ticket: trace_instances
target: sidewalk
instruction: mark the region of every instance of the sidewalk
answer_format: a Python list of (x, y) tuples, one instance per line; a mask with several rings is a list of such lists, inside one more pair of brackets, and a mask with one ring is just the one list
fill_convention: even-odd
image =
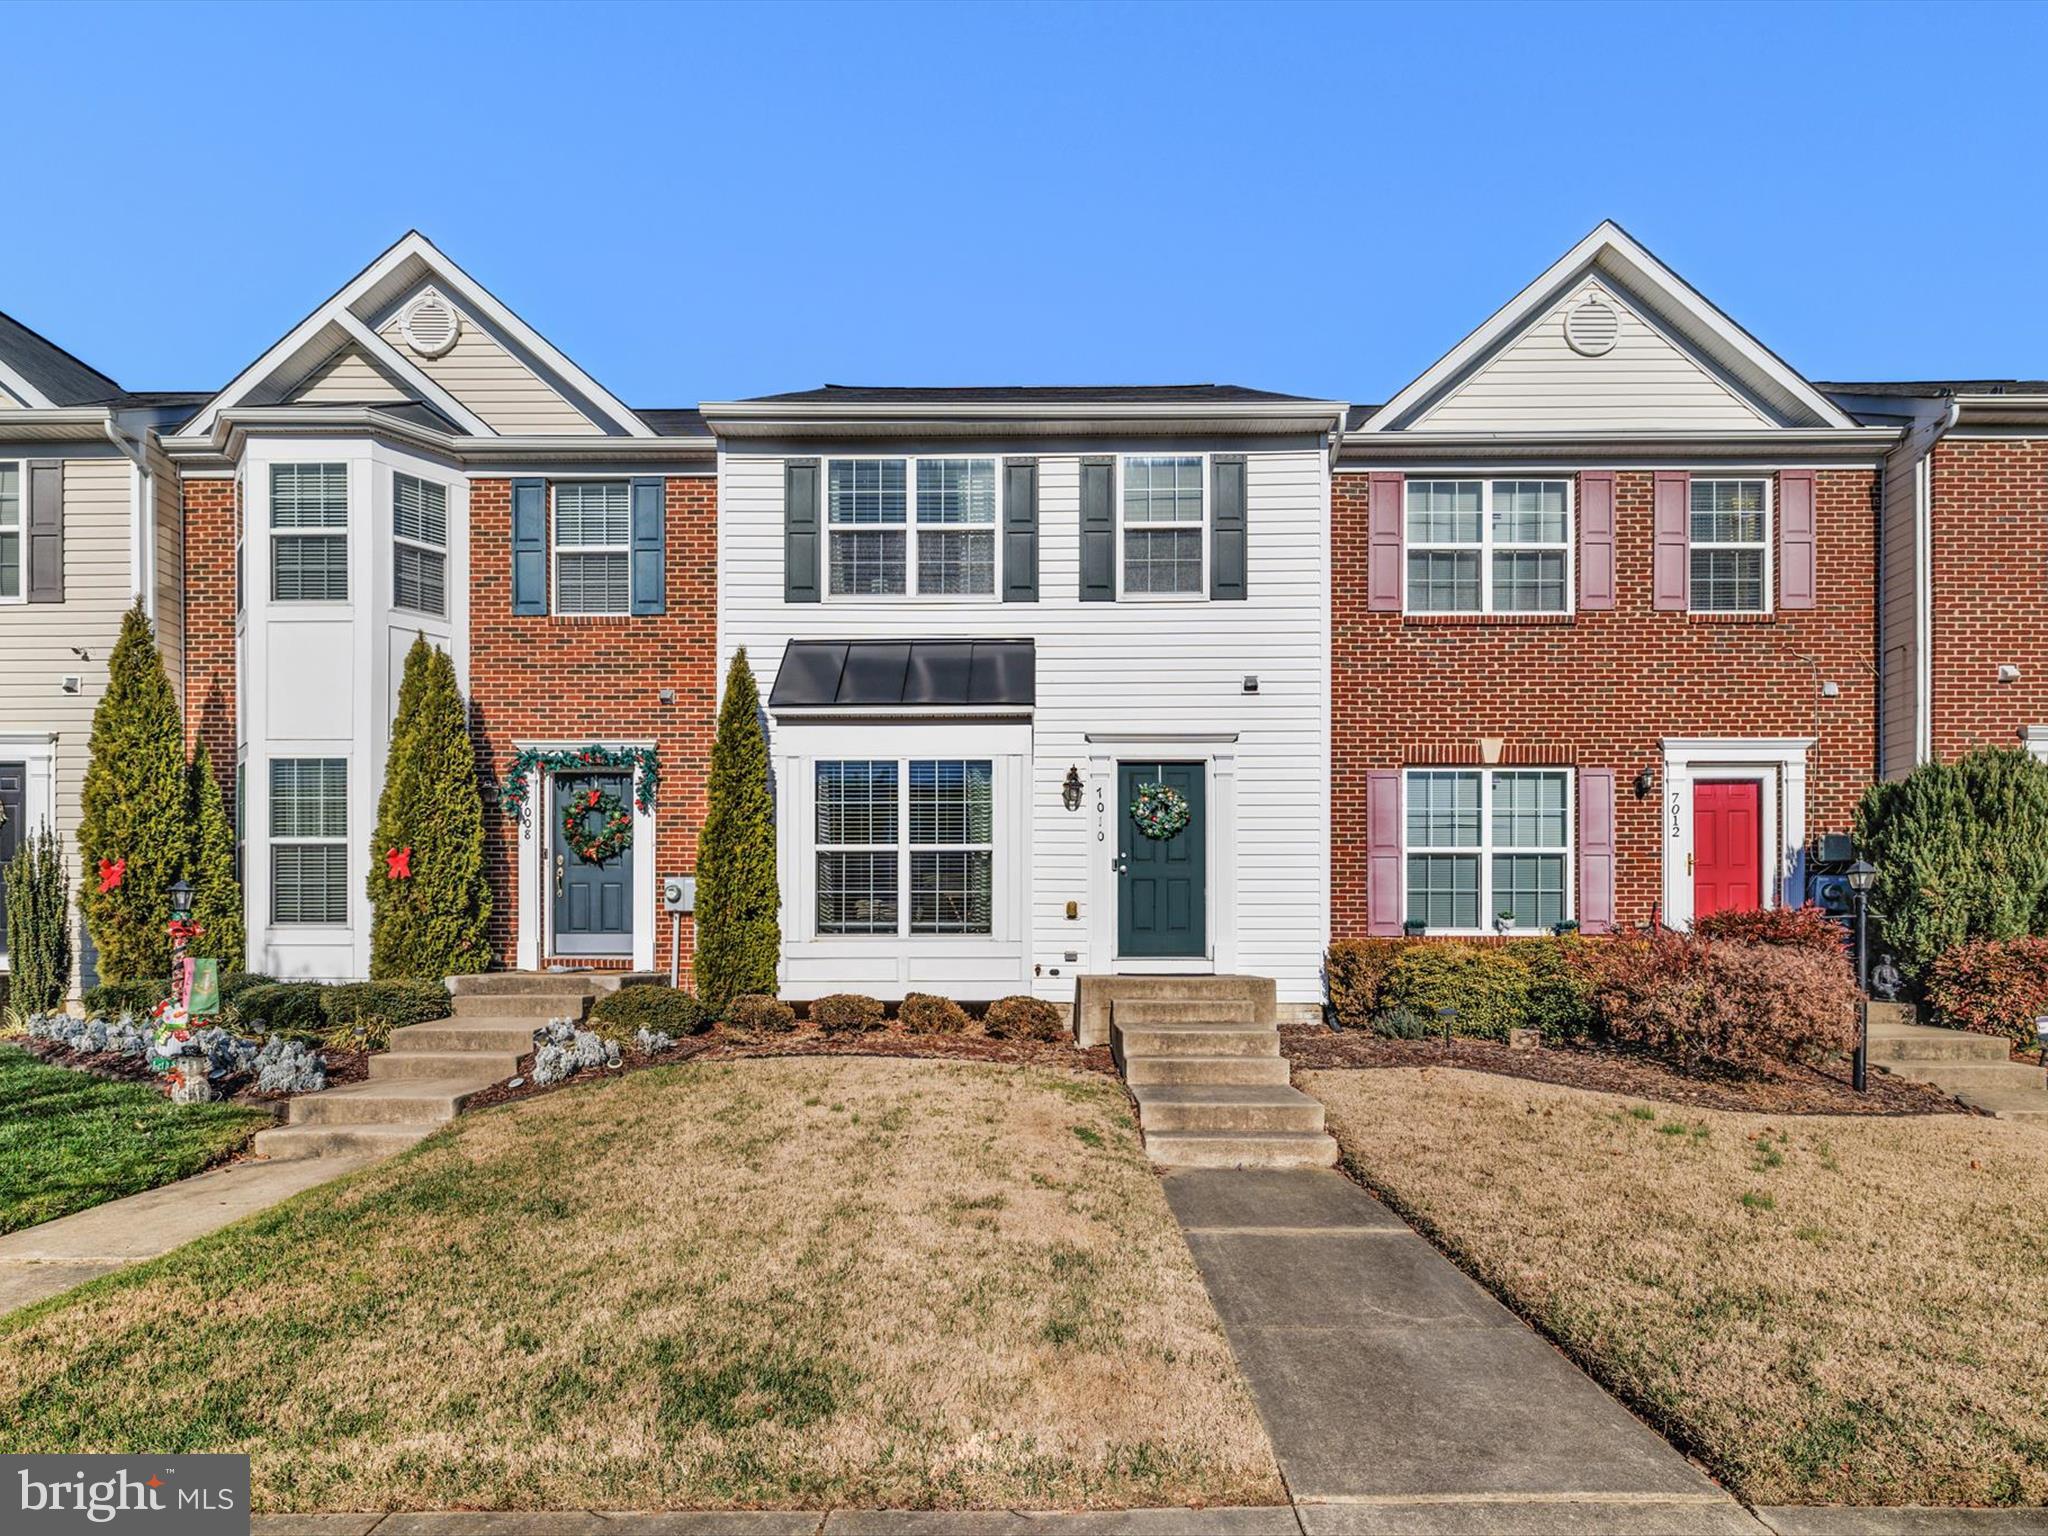
[(147, 1260), (375, 1160), (359, 1157), (279, 1161), (251, 1160), (235, 1163), (0, 1237), (0, 1316), (124, 1267)]

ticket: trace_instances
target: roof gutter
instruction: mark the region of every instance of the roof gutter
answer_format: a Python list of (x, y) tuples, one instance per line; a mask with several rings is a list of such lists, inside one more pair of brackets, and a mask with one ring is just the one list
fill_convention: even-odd
[(1015, 401), (934, 402), (707, 402), (698, 407), (705, 420), (721, 436), (914, 434), (937, 429), (976, 429), (991, 435), (1011, 435), (1061, 429), (1098, 433), (1122, 431), (1155, 432), (1185, 428), (1270, 433), (1312, 432), (1320, 435), (1341, 429), (1346, 407), (1333, 401), (1300, 400), (1216, 402), (1049, 402)]
[(370, 435), (450, 459), (467, 467), (483, 464), (630, 462), (671, 463), (681, 459), (712, 458), (717, 446), (710, 435), (690, 437), (558, 436), (503, 436), (479, 438), (426, 427), (372, 406), (307, 410), (296, 406), (227, 408), (219, 413), (206, 434), (165, 436), (161, 441), (168, 455), (181, 462), (238, 459), (251, 433), (289, 434), (315, 438)]

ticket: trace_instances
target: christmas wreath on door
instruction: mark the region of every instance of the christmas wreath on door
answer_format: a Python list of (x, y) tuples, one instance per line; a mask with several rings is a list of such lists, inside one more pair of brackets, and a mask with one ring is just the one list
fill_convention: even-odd
[[(631, 848), (633, 837), (633, 815), (617, 795), (597, 784), (587, 784), (564, 799), (560, 828), (565, 845), (575, 850), (584, 862), (597, 865), (609, 864)], [(598, 816), (598, 826), (594, 832), (588, 823), (593, 811)]]

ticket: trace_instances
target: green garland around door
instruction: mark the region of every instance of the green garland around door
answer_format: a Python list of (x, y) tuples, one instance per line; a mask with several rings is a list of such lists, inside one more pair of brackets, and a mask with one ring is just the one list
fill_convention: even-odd
[(515, 756), (499, 786), (499, 805), (505, 815), (524, 820), (531, 786), (542, 775), (588, 773), (594, 770), (616, 769), (631, 770), (634, 780), (633, 795), (635, 808), (644, 813), (652, 810), (660, 779), (657, 751), (651, 747), (609, 748), (595, 745), (559, 751), (522, 750)]
[[(585, 863), (597, 865), (608, 864), (631, 848), (633, 833), (633, 817), (618, 796), (589, 783), (564, 799), (560, 828), (564, 844), (574, 849)], [(597, 814), (600, 826), (594, 831), (589, 827), (588, 818), (593, 811)]]
[(1161, 841), (1169, 840), (1185, 829), (1192, 816), (1187, 800), (1179, 791), (1164, 783), (1144, 783), (1137, 787), (1136, 796), (1130, 808), (1130, 814), (1139, 831), (1148, 838)]

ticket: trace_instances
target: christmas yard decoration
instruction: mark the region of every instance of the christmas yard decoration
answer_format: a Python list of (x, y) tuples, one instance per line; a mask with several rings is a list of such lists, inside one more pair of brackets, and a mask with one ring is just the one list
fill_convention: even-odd
[(104, 894), (119, 888), (125, 876), (126, 870), (126, 859), (113, 859), (102, 858), (97, 862), (98, 892)]
[(1139, 785), (1129, 812), (1139, 831), (1148, 838), (1160, 841), (1169, 840), (1186, 828), (1191, 818), (1191, 811), (1186, 799), (1177, 789), (1162, 783), (1147, 783)]
[(769, 789), (767, 744), (761, 727), (758, 689), (743, 648), (730, 665), (717, 725), (708, 784), (708, 808), (699, 842), (693, 970), (696, 996), (718, 1018), (733, 998), (747, 993), (774, 994), (781, 946), (773, 805)]
[(526, 748), (515, 755), (499, 785), (499, 806), (505, 815), (521, 820), (525, 818), (531, 786), (543, 776), (568, 774), (588, 769), (626, 769), (634, 776), (634, 807), (642, 813), (651, 811), (660, 781), (658, 752), (652, 747), (609, 748), (593, 744), (585, 747), (550, 751)]
[(403, 880), (412, 878), (411, 864), (413, 849), (408, 847), (389, 849), (385, 854), (386, 870), (386, 878), (390, 880)]

